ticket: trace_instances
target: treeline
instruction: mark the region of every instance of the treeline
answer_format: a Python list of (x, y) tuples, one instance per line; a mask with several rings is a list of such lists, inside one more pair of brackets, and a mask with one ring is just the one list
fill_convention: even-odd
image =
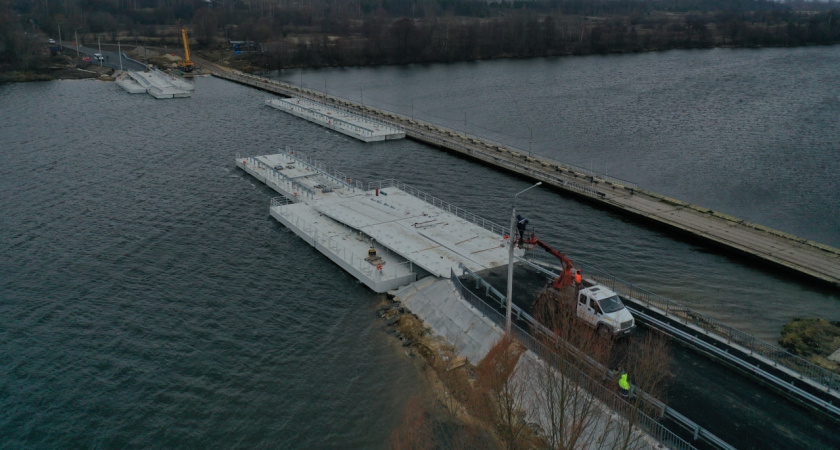
[(443, 0), (0, 0), (0, 20), (5, 21), (0, 32), (0, 64), (30, 52), (25, 36), (39, 33), (55, 38), (60, 25), (66, 39), (74, 30), (85, 36), (98, 35), (104, 40), (177, 44), (177, 20), (184, 20), (200, 49), (225, 49), (229, 40), (254, 42), (247, 55), (257, 67), (384, 64), (619, 52), (724, 46), (792, 46), (840, 43), (837, 2), (779, 2), (764, 0), (554, 0), (516, 1)]
[(320, 40), (278, 39), (265, 42), (262, 54), (253, 56), (257, 66), (273, 68), (292, 66), (395, 64), (418, 62), (446, 62), (507, 57), (527, 57), (664, 50), (678, 48), (706, 48), (716, 46), (798, 46), (810, 44), (832, 44), (840, 42), (840, 28), (836, 21), (836, 11), (812, 14), (802, 17), (793, 12), (743, 12), (691, 13), (676, 17), (655, 12), (622, 16), (541, 15), (532, 11), (514, 11), (499, 17), (471, 20), (455, 17), (439, 17), (423, 20), (404, 18), (367, 20), (357, 29), (340, 34), (335, 28), (323, 29)]

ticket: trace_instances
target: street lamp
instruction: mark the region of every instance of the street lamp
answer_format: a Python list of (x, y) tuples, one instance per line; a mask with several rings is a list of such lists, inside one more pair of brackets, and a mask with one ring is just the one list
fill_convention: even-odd
[(84, 27), (79, 27), (74, 29), (75, 43), (75, 45), (77, 53), (77, 59), (79, 56), (79, 43), (78, 39), (77, 30), (82, 28)]
[(60, 25), (64, 23), (65, 22), (61, 22), (56, 25), (58, 25), (59, 43), (59, 50), (60, 52), (63, 48), (62, 45), (62, 41)]
[(539, 182), (515, 194), (512, 211), (509, 238), (509, 259), (507, 285), (506, 314), (506, 334), (510, 336), (511, 328), (511, 315), (512, 295), (513, 273), (513, 265), (514, 247), (516, 232), (516, 200), (519, 195), (542, 184), (542, 182)]

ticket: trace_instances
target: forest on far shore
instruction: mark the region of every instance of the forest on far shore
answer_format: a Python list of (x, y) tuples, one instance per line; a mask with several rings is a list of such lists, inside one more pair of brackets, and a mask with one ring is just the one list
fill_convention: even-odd
[[(840, 43), (839, 7), (837, 1), (697, 0), (543, 0), (519, 1), (443, 0), (0, 0), (0, 70), (34, 70), (51, 64), (46, 38), (58, 39), (59, 25), (66, 41), (77, 33), (80, 41), (157, 46), (178, 49), (180, 45), (179, 20), (188, 28), (194, 52), (210, 58), (253, 70), (303, 66), (342, 66), (445, 62), (514, 57), (530, 57), (638, 52), (683, 48), (831, 45)], [(230, 41), (242, 41), (234, 57)]]

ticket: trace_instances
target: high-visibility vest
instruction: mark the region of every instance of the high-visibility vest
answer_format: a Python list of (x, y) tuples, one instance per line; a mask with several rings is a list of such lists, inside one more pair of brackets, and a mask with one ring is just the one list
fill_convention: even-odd
[(627, 380), (628, 375), (625, 373), (626, 374), (622, 374), (622, 375), (618, 382), (620, 387), (621, 388), (625, 390), (629, 390), (630, 386)]

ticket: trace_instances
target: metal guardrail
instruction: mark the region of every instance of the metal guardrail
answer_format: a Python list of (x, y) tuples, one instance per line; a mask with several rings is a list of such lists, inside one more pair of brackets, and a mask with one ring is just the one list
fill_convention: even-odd
[(660, 310), (667, 315), (678, 319), (681, 323), (698, 327), (702, 329), (708, 334), (713, 334), (725, 340), (727, 344), (736, 344), (748, 350), (750, 355), (756, 354), (799, 374), (801, 379), (806, 378), (819, 385), (828, 393), (840, 391), (840, 374), (835, 373), (742, 331), (715, 319), (693, 311), (689, 308), (669, 299), (640, 288), (618, 278), (588, 266), (585, 273), (614, 291), (637, 300), (649, 308), (653, 307)]
[[(246, 161), (250, 164), (265, 171), (264, 175), (267, 181), (269, 180), (278, 186), (282, 183), (287, 185), (290, 192), (295, 191), (304, 193), (310, 197), (313, 197), (317, 194), (312, 189), (304, 185), (298, 181), (291, 178), (255, 157), (246, 154), (244, 155), (237, 152), (236, 156), (237, 160), (242, 160)], [(294, 193), (297, 197), (297, 192)], [(300, 199), (296, 199), (298, 202)]]
[(368, 183), (368, 190), (377, 189), (386, 189), (390, 187), (395, 187), (421, 200), (469, 222), (479, 226), (501, 236), (507, 235), (507, 229), (482, 217), (460, 208), (431, 195), (398, 181), (393, 179), (388, 179), (379, 181)]
[[(347, 121), (339, 117), (319, 112), (312, 109), (282, 101), (267, 100), (267, 104), (278, 109), (291, 112), (295, 111), (305, 115), (311, 115), (322, 120), (322, 125), (333, 125), (337, 127), (345, 129), (351, 132), (366, 136), (373, 136), (375, 131)], [(332, 108), (338, 111), (341, 111), (337, 108)], [(306, 101), (312, 102), (310, 99)], [(322, 105), (326, 107), (328, 105)]]
[[(680, 450), (688, 450), (696, 448), (649, 416), (636, 408), (622, 397), (562, 358), (557, 353), (531, 334), (516, 324), (512, 324), (512, 332), (518, 341), (568, 378), (574, 381), (609, 408), (625, 417), (635, 417), (636, 425), (642, 429), (654, 439), (673, 449)], [(453, 271), (451, 275), (452, 281), (461, 296), (483, 314), (496, 323), (504, 323), (505, 318), (495, 307), (488, 304), (462, 284), (460, 280)], [(512, 305), (518, 312), (527, 316), (520, 308)], [(542, 327), (539, 323), (533, 322), (536, 326)], [(731, 448), (727, 444), (721, 448)], [(687, 423), (694, 424), (690, 420), (686, 419)], [(694, 428), (701, 429), (695, 423)]]
[[(658, 310), (685, 325), (694, 326), (702, 330), (708, 335), (716, 336), (728, 345), (737, 345), (745, 349), (750, 356), (759, 356), (798, 375), (800, 380), (810, 382), (815, 387), (820, 387), (827, 393), (836, 397), (840, 386), (840, 375), (834, 373), (742, 331), (736, 329), (717, 320), (695, 312), (689, 308), (674, 301), (650, 292), (597, 269), (584, 265), (579, 265), (586, 270), (587, 277), (613, 290), (627, 301), (643, 304), (649, 309)], [(748, 363), (725, 351), (711, 345), (700, 342), (690, 336), (645, 315), (647, 321), (655, 323), (657, 327), (669, 329), (671, 333), (676, 334), (733, 364), (788, 391), (799, 399), (803, 399), (836, 415), (840, 415), (840, 408), (831, 402), (817, 397), (802, 389)], [(553, 262), (546, 262), (546, 258), (539, 254), (532, 254), (526, 260), (539, 260), (543, 265), (553, 266)], [(551, 272), (544, 271), (549, 277), (558, 275)]]
[(729, 352), (701, 339), (696, 339), (694, 335), (647, 314), (643, 311), (635, 310), (634, 315), (639, 321), (648, 323), (661, 330), (699, 349), (717, 357), (742, 370), (764, 380), (768, 384), (776, 386), (790, 393), (801, 401), (803, 400), (823, 409), (836, 417), (840, 417), (840, 407), (834, 405), (830, 402), (820, 398), (793, 384), (780, 378), (761, 368)]
[(344, 173), (334, 169), (327, 165), (322, 161), (310, 157), (301, 152), (294, 152), (287, 145), (284, 150), (280, 150), (281, 153), (300, 162), (309, 166), (315, 170), (330, 178), (337, 183), (352, 190), (357, 189), (363, 190), (362, 184), (358, 182), (355, 185), (351, 183), (351, 179)]

